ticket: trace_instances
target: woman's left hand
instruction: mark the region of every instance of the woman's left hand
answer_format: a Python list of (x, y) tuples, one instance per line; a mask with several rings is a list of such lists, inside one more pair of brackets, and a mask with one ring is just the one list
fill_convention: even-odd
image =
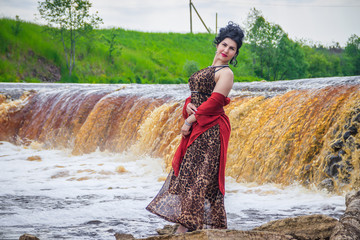
[(191, 126), (189, 126), (184, 123), (181, 129), (181, 133), (183, 137), (184, 137), (190, 134), (192, 132), (190, 130)]

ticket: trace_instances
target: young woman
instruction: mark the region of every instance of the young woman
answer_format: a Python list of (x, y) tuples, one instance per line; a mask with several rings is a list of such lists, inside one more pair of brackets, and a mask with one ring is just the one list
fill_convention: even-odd
[(159, 193), (145, 209), (171, 222), (180, 224), (176, 233), (181, 233), (206, 228), (227, 229), (227, 223), (226, 214), (224, 206), (224, 179), (227, 147), (230, 134), (230, 123), (222, 108), (231, 101), (227, 97), (233, 85), (233, 73), (229, 67), (229, 63), (236, 66), (236, 59), (243, 40), (244, 34), (241, 28), (236, 24), (229, 22), (227, 26), (220, 30), (214, 41), (217, 50), (214, 57), (212, 65), (193, 74), (189, 79), (189, 86), (192, 94), (185, 102), (183, 110), (184, 124), (180, 130), (183, 137), (174, 157), (172, 164), (173, 168)]

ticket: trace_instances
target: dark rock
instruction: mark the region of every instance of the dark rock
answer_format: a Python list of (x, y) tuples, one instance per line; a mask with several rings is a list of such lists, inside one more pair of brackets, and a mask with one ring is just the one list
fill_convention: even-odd
[(136, 239), (132, 236), (134, 235), (129, 234), (125, 234), (117, 233), (113, 236), (115, 236), (116, 240), (133, 240)]
[(341, 165), (337, 164), (335, 164), (330, 167), (330, 171), (329, 175), (336, 178), (337, 177), (339, 173), (339, 169), (341, 168)]
[(358, 114), (354, 119), (353, 121), (359, 122), (360, 124), (360, 114)]
[(338, 221), (337, 219), (324, 215), (311, 215), (307, 216), (301, 216), (272, 221), (254, 229), (254, 230), (259, 231), (264, 231), (275, 232), (293, 236), (296, 239), (329, 239), (332, 233), (332, 232)]
[(328, 190), (330, 192), (332, 192), (334, 189), (334, 183), (332, 179), (328, 178), (326, 179), (324, 179), (319, 185), (320, 188), (324, 188)]
[(331, 149), (332, 148), (336, 151), (337, 151), (343, 147), (344, 146), (344, 142), (341, 140), (339, 140), (337, 141), (331, 145)]
[(343, 160), (342, 159), (340, 156), (330, 156), (329, 158), (328, 165), (330, 166), (334, 165), (334, 164), (339, 162)]
[(355, 150), (356, 143), (354, 142), (356, 141), (354, 137), (354, 136), (351, 135), (347, 140), (347, 147), (351, 150), (349, 151), (354, 152)]
[(348, 131), (344, 133), (343, 138), (345, 141), (352, 135), (351, 131)]
[(345, 155), (347, 153), (345, 151), (341, 149), (340, 151), (339, 149), (339, 156)]
[(344, 214), (340, 219), (334, 229), (330, 238), (330, 240), (360, 240), (360, 191), (352, 192), (346, 195), (346, 210)]
[(102, 223), (102, 221), (98, 220), (94, 220), (86, 222), (86, 224), (93, 224), (97, 225)]
[(350, 161), (346, 161), (346, 171), (349, 172), (353, 171), (354, 169), (354, 168), (351, 162)]
[(33, 235), (27, 234), (22, 234), (24, 235), (20, 236), (19, 240), (40, 240), (40, 239)]
[(353, 125), (349, 128), (349, 132), (352, 134), (350, 135), (356, 135), (358, 132), (357, 127), (354, 125)]

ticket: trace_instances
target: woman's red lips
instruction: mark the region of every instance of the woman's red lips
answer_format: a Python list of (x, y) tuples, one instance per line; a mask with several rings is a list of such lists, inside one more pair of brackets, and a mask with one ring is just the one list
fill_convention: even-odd
[(224, 57), (227, 57), (227, 55), (223, 53), (220, 54)]

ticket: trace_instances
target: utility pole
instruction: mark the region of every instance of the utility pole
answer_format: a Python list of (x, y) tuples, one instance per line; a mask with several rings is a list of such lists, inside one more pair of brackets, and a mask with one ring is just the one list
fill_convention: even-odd
[(190, 33), (193, 33), (192, 28), (192, 4), (191, 0), (189, 0), (190, 15)]
[(190, 31), (192, 34), (192, 8), (194, 9), (199, 18), (203, 24), (208, 33), (210, 33), (210, 31), (204, 22), (197, 10), (191, 0), (189, 0), (190, 14)]
[(218, 20), (218, 13), (216, 13), (216, 21), (215, 34), (217, 34)]

